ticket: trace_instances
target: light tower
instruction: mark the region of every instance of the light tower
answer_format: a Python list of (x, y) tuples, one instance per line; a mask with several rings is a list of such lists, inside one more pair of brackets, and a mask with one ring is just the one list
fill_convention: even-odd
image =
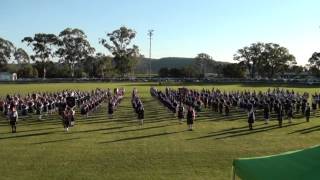
[(149, 41), (149, 78), (151, 81), (151, 52), (152, 42), (152, 38), (154, 30), (153, 31), (152, 29), (148, 31)]

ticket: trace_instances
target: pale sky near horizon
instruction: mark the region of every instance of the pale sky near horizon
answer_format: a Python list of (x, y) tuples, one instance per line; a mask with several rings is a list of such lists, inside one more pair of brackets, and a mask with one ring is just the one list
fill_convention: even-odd
[(194, 57), (200, 52), (208, 53), (216, 60), (233, 62), (233, 56), (238, 49), (256, 42), (267, 42), (278, 43), (288, 49), (296, 57), (298, 64), (305, 65), (313, 52), (320, 51), (320, 0), (314, 0), (196, 0), (124, 0), (120, 1), (114, 0), (7, 0), (0, 0), (0, 37), (11, 41), (18, 47), (24, 48), (31, 52), (20, 40), (24, 37), (33, 35), (40, 32), (57, 34), (64, 29), (68, 27), (81, 29), (86, 33), (91, 44), (99, 52), (107, 54), (107, 50), (98, 43), (100, 38), (104, 38), (106, 32), (110, 32), (124, 25), (137, 31), (137, 36), (134, 43), (139, 46), (142, 54), (148, 56), (149, 43), (147, 33), (148, 29), (154, 29), (152, 54), (153, 58), (170, 57)]

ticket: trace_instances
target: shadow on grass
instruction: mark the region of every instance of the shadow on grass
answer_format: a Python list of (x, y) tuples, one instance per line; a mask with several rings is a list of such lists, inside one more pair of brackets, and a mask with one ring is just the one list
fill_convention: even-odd
[(319, 125), (317, 126), (316, 126), (308, 128), (297, 130), (290, 133), (287, 134), (290, 134), (298, 133), (303, 134), (308, 134), (313, 132), (320, 131), (320, 125)]
[(161, 125), (159, 126), (145, 127), (146, 128), (141, 127), (141, 128), (126, 130), (123, 130), (111, 132), (101, 133), (103, 134), (107, 134), (120, 133), (131, 132), (140, 131), (159, 128), (171, 126), (173, 125)]
[(187, 131), (185, 129), (184, 131), (170, 132), (159, 133), (157, 134), (148, 135), (133, 137), (126, 138), (115, 140), (103, 142), (100, 142), (100, 144), (105, 144), (119, 142), (127, 141), (136, 140), (149, 138), (163, 136), (175, 134)]
[[(37, 129), (23, 130), (19, 130), (19, 125), (17, 128), (18, 131), (17, 132), (18, 134), (28, 132), (41, 131), (46, 130), (61, 129), (60, 127), (47, 128)], [(1, 134), (13, 134), (11, 133), (7, 132), (9, 133), (0, 133)]]
[(42, 144), (46, 144), (58, 142), (62, 142), (69, 141), (77, 139), (81, 139), (78, 137), (74, 138), (62, 139), (56, 140), (46, 141), (34, 143), (32, 144), (38, 145)]
[(45, 132), (41, 133), (28, 134), (22, 135), (17, 135), (13, 134), (12, 136), (6, 137), (0, 137), (0, 140), (5, 139), (12, 139), (26, 137), (40, 136), (45, 135), (53, 134), (53, 132)]
[[(226, 133), (230, 132), (231, 133), (236, 131), (237, 130), (246, 129), (247, 131), (248, 127), (246, 124), (246, 126), (238, 127), (235, 128), (235, 127), (230, 128), (219, 131), (214, 132), (210, 132), (209, 134), (213, 134)], [(255, 125), (255, 127), (262, 126), (262, 124), (258, 125)]]
[(75, 133), (83, 133), (96, 132), (109, 130), (120, 129), (127, 127), (132, 127), (130, 126), (118, 126), (120, 127), (115, 127), (103, 128), (95, 129), (87, 130), (72, 132)]
[[(282, 129), (277, 126), (279, 125), (270, 125), (272, 126), (268, 126), (257, 128), (252, 129), (254, 130), (244, 129), (240, 129), (235, 131), (231, 130), (223, 132), (224, 131), (208, 135), (195, 138), (187, 139), (188, 140), (195, 140), (209, 138), (222, 139), (236, 137), (242, 136), (249, 135), (257, 133), (264, 132), (276, 129)], [(290, 124), (284, 125), (281, 127), (284, 128), (294, 126), (304, 123), (305, 122), (301, 122), (301, 123)]]

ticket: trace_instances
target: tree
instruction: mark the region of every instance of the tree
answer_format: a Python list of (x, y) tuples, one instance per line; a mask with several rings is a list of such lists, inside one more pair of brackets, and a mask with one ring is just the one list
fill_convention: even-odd
[(313, 76), (320, 77), (320, 71), (317, 67), (316, 69), (316, 66), (313, 66), (309, 67), (309, 73), (313, 75)]
[(310, 66), (312, 66), (320, 70), (320, 53), (318, 52), (314, 52), (313, 54), (308, 61)]
[(276, 73), (285, 72), (290, 68), (288, 67), (295, 65), (296, 63), (295, 57), (291, 54), (289, 53), (288, 49), (277, 44), (271, 43), (266, 43), (268, 44), (264, 44), (264, 50), (261, 54), (261, 63), (260, 61), (261, 72), (267, 72), (267, 77), (272, 78), (274, 77)]
[(293, 65), (293, 67), (292, 65), (289, 69), (289, 72), (293, 73), (297, 75), (301, 74), (302, 73), (306, 71), (304, 70), (306, 70), (304, 66)]
[(222, 69), (222, 73), (224, 77), (233, 78), (243, 78), (245, 74), (245, 70), (244, 69), (241, 65), (237, 64), (229, 64), (225, 65)]
[(120, 76), (124, 76), (132, 70), (136, 63), (134, 63), (136, 57), (139, 57), (139, 51), (138, 46), (134, 45), (130, 46), (131, 42), (135, 37), (137, 33), (133, 30), (123, 26), (116, 30), (111, 33), (108, 33), (107, 36), (109, 39), (109, 41), (105, 39), (100, 39), (100, 43), (111, 52), (114, 57), (113, 58), (115, 65), (115, 69), (122, 75)]
[(113, 59), (111, 57), (107, 56), (104, 56), (104, 55), (100, 57), (97, 57), (97, 67), (98, 77), (102, 77), (103, 78), (108, 77), (112, 77), (114, 72), (113, 67)]
[(50, 57), (51, 58), (53, 58), (54, 54), (53, 49), (52, 51), (52, 46), (54, 46), (58, 45), (59, 42), (57, 36), (53, 34), (38, 33), (33, 36), (35, 37), (25, 37), (22, 41), (22, 42), (26, 42), (28, 46), (32, 46), (33, 52), (34, 50), (34, 55), (30, 56), (33, 61), (39, 61), (43, 66), (43, 77), (45, 80), (46, 76), (46, 65), (45, 67), (46, 62), (51, 61)]
[(161, 68), (158, 73), (160, 77), (169, 77), (169, 69), (165, 67), (163, 68)]
[(289, 68), (291, 66), (295, 65), (296, 63), (295, 57), (291, 54), (290, 54), (288, 49), (277, 44), (271, 43), (253, 43), (250, 47), (246, 47), (238, 50), (237, 54), (234, 55), (234, 60), (239, 61), (239, 64), (246, 66), (250, 74), (250, 78), (255, 78), (257, 73), (260, 76), (272, 78), (277, 74), (286, 72)]
[(201, 74), (199, 70), (194, 68), (194, 66), (192, 65), (188, 65), (182, 68), (182, 70), (183, 76), (186, 77), (190, 78), (195, 77), (201, 77)]
[(10, 60), (12, 55), (13, 55), (15, 51), (15, 47), (14, 47), (13, 43), (10, 42), (10, 41), (0, 38), (0, 71), (5, 70), (7, 64)]
[(258, 65), (260, 62), (261, 54), (263, 50), (264, 46), (264, 44), (262, 43), (254, 43), (249, 47), (247, 46), (237, 51), (237, 54), (234, 55), (234, 60), (239, 61), (240, 64), (247, 67), (248, 70), (251, 78), (255, 78), (256, 74), (256, 70)]
[(202, 53), (198, 54), (195, 58), (196, 64), (200, 69), (203, 76), (206, 75), (204, 74), (208, 72), (206, 71), (208, 66), (211, 65), (211, 64), (213, 61), (211, 56), (205, 53)]
[(183, 76), (182, 71), (182, 69), (175, 68), (171, 68), (169, 71), (170, 78), (171, 77), (175, 77), (173, 78), (182, 77)]
[(31, 64), (22, 64), (17, 72), (18, 77), (21, 78), (32, 78), (37, 77), (38, 74), (36, 69), (34, 68), (33, 67)]
[(60, 38), (59, 47), (56, 53), (60, 58), (60, 62), (68, 64), (70, 67), (71, 73), (71, 77), (74, 77), (75, 71), (75, 66), (82, 62), (92, 54), (93, 54), (95, 50), (90, 44), (87, 39), (87, 37), (83, 31), (79, 29), (66, 28), (66, 29), (61, 32), (60, 31), (59, 38)]
[(113, 58), (109, 56), (106, 56), (100, 53), (98, 53), (94, 56), (91, 56), (86, 59), (83, 64), (84, 66), (84, 72), (90, 77), (94, 77), (94, 78), (98, 77), (99, 78), (112, 77), (114, 73)]
[(21, 48), (19, 48), (15, 51), (14, 55), (15, 59), (16, 60), (18, 64), (23, 64), (30, 63), (30, 59), (29, 56), (25, 50)]

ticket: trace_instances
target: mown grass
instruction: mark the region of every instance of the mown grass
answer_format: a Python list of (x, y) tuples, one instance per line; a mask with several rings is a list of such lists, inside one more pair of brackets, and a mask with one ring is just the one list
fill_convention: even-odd
[[(149, 95), (149, 87), (158, 84), (152, 83), (60, 83), (57, 84), (0, 84), (0, 95), (4, 96), (8, 93), (24, 93), (38, 91), (56, 91), (64, 89), (71, 89), (90, 90), (98, 87), (103, 88), (125, 87), (127, 91), (126, 97), (116, 112), (114, 119), (107, 119), (106, 104), (101, 107), (87, 119), (78, 115), (76, 125), (68, 134), (64, 132), (59, 117), (55, 115), (47, 116), (41, 122), (34, 116), (21, 120), (18, 125), (18, 133), (10, 134), (10, 128), (4, 117), (0, 117), (0, 179), (120, 179), (193, 179), (230, 179), (233, 158), (267, 155), (304, 148), (320, 143), (320, 130), (319, 113), (308, 123), (301, 117), (296, 118), (291, 125), (285, 122), (284, 127), (279, 129), (275, 120), (268, 125), (264, 125), (262, 120), (255, 123), (255, 129), (251, 132), (247, 130), (246, 113), (232, 110), (230, 117), (224, 117), (207, 110), (201, 113), (195, 124), (195, 131), (186, 131), (186, 124), (180, 124), (167, 110)], [(213, 87), (228, 91), (235, 90), (267, 90), (268, 86), (259, 85), (255, 86), (237, 84), (233, 85), (213, 84), (179, 84), (171, 87), (176, 88), (184, 85), (196, 89), (209, 88)], [(137, 87), (145, 105), (145, 124), (140, 127), (130, 104), (130, 94), (133, 87)], [(305, 91), (313, 93), (319, 90), (315, 87), (285, 87), (301, 92)]]

